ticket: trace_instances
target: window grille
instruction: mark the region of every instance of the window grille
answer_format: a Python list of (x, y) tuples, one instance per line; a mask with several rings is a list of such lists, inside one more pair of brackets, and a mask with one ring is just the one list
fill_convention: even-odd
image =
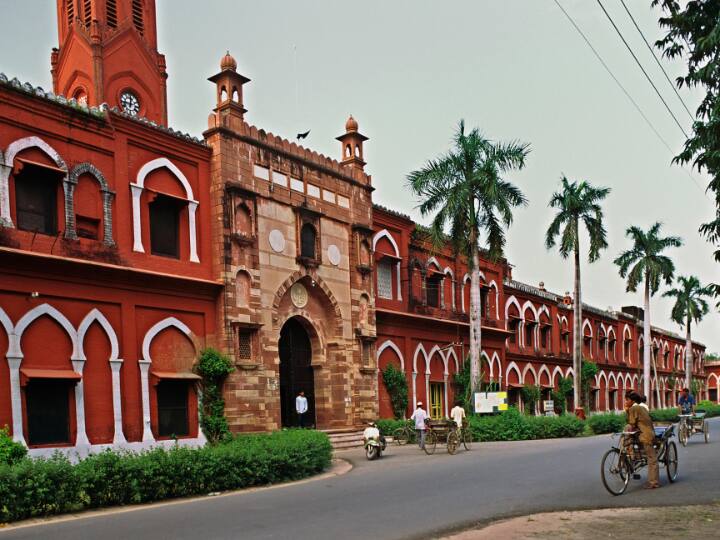
[(392, 299), (392, 269), (390, 261), (382, 260), (377, 266), (378, 297), (386, 299)]
[(73, 25), (75, 17), (75, 0), (67, 0), (66, 8), (67, 14), (67, 19), (68, 25), (69, 27)]
[(91, 23), (92, 19), (92, 4), (91, 0), (83, 0), (83, 21), (85, 25), (89, 27)]
[(250, 332), (244, 331), (239, 331), (237, 338), (237, 353), (238, 359), (246, 360), (250, 360), (252, 356), (252, 337)]
[(133, 23), (138, 32), (142, 35), (144, 32), (144, 26), (143, 11), (142, 0), (132, 0), (132, 15)]
[(106, 0), (106, 15), (107, 25), (111, 28), (117, 28), (117, 7), (116, 0)]

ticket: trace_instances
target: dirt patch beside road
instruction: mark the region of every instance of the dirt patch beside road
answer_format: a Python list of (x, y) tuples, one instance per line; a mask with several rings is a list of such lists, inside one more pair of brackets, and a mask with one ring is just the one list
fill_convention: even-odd
[(445, 540), (486, 540), (502, 538), (504, 540), (531, 540), (551, 538), (555, 540), (585, 540), (625, 538), (629, 535), (644, 538), (717, 538), (720, 522), (720, 502), (712, 505), (594, 510), (594, 511), (560, 512), (538, 514), (501, 521), (479, 529), (468, 530), (445, 538)]

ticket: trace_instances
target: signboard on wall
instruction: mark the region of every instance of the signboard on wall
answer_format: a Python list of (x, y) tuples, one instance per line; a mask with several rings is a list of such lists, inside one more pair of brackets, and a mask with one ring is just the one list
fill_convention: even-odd
[(554, 411), (554, 401), (552, 400), (545, 400), (543, 401), (544, 407), (544, 411), (546, 412), (550, 411)]
[(507, 392), (478, 392), (474, 394), (474, 409), (476, 413), (483, 413), (490, 414), (505, 411), (508, 409), (508, 401)]

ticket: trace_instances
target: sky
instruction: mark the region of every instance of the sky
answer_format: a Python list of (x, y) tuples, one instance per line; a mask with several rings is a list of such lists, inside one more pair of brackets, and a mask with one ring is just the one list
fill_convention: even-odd
[[(523, 190), (530, 204), (517, 210), (507, 236), (506, 257), (514, 265), (513, 278), (535, 285), (543, 281), (548, 289), (560, 293), (573, 290), (573, 263), (544, 248), (544, 233), (554, 214), (547, 204), (562, 175), (612, 189), (604, 205), (609, 246), (597, 263), (582, 265), (584, 301), (602, 309), (642, 304), (641, 293), (627, 293), (612, 259), (631, 246), (624, 232), (630, 224), (646, 228), (660, 220), (664, 233), (683, 237), (684, 247), (670, 251), (680, 275), (696, 274), (703, 282), (720, 281), (720, 266), (712, 260), (713, 247), (698, 235), (697, 226), (713, 217), (713, 201), (703, 192), (708, 180), (703, 174), (670, 164), (686, 140), (594, 0), (560, 0), (663, 139), (654, 133), (580, 37), (553, 0), (470, 0), (439, 3), (427, 0), (301, 1), (157, 0), (159, 50), (167, 57), (170, 126), (200, 137), (214, 103), (214, 87), (205, 79), (219, 71), (219, 60), (228, 49), (238, 61), (238, 71), (252, 80), (243, 92), (248, 122), (287, 138), (311, 129), (304, 145), (336, 159), (341, 153), (335, 137), (344, 131), (344, 122), (351, 113), (370, 140), (365, 145), (366, 171), (372, 174), (375, 202), (407, 214), (425, 224), (431, 219), (420, 215), (407, 187), (407, 174), (450, 148), (452, 135), (460, 119), (496, 141), (518, 140), (532, 145), (526, 168), (505, 177)], [(56, 3), (52, 0), (0, 0), (4, 23), (0, 38), (0, 72), (51, 89), (49, 50), (57, 44)], [(686, 132), (692, 123), (618, 0), (602, 1)], [(650, 43), (663, 35), (649, 0), (625, 0)], [(720, 351), (720, 316), (715, 309), (693, 332), (693, 337), (707, 345), (709, 351)], [(684, 330), (670, 320), (671, 300), (658, 295), (651, 300), (651, 323), (684, 335)], [(681, 89), (683, 100), (693, 112), (702, 97), (701, 91)], [(662, 60), (671, 80), (683, 73), (684, 64)]]

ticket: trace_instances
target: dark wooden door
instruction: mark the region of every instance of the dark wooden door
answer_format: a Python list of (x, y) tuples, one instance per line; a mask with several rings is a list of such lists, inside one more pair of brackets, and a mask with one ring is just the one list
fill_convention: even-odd
[(315, 422), (314, 391), (314, 374), (311, 365), (312, 353), (310, 340), (307, 332), (300, 322), (293, 318), (287, 321), (281, 331), (279, 343), (280, 369), (281, 415), (281, 419), (283, 427), (290, 427), (299, 425), (295, 407), (295, 400), (299, 392), (303, 391), (308, 402), (308, 410), (304, 419), (305, 426), (313, 426)]

